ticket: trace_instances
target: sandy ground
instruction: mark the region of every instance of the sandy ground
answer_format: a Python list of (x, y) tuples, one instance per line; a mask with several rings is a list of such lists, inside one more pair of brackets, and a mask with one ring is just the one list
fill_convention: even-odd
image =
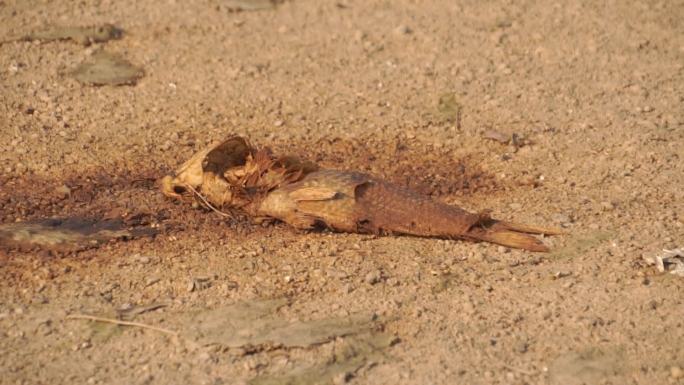
[[(122, 39), (86, 47), (73, 42), (9, 42), (0, 46), (0, 219), (4, 223), (49, 217), (81, 216), (123, 218), (159, 228), (159, 235), (69, 254), (0, 250), (0, 382), (10, 384), (72, 383), (305, 384), (669, 384), (684, 383), (684, 280), (646, 265), (641, 257), (684, 245), (684, 165), (684, 4), (680, 1), (431, 1), (291, 0), (270, 9), (232, 13), (229, 1), (42, 1), (0, 0), (0, 36), (6, 39), (54, 25), (78, 26), (110, 22), (125, 30)], [(490, 208), (497, 217), (564, 227), (568, 234), (544, 240), (554, 251), (540, 255), (484, 244), (413, 238), (299, 232), (282, 225), (258, 226), (240, 218), (232, 220), (160, 196), (154, 181), (211, 141), (232, 133), (248, 136), (254, 143), (300, 154), (326, 166), (365, 170), (473, 210)], [(258, 304), (285, 297), (285, 305), (269, 308), (260, 320), (297, 323), (371, 314), (372, 328), (331, 334), (327, 340), (293, 346), (280, 342), (225, 345), (216, 334), (203, 344), (188, 337), (206, 320), (231, 321), (219, 312), (236, 304)], [(146, 71), (136, 86), (94, 87), (80, 84), (68, 74), (100, 49), (119, 54)], [(154, 330), (67, 319), (73, 313), (113, 317), (127, 312), (129, 319), (181, 333), (177, 337)], [(491, 131), (516, 136), (516, 146), (488, 139)], [(379, 336), (391, 338), (369, 350), (357, 347)], [(250, 320), (237, 332), (250, 334)]]

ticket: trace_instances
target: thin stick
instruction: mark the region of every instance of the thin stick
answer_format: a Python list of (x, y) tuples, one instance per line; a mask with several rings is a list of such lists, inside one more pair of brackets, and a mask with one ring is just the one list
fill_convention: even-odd
[(506, 368), (513, 371), (518, 372), (522, 374), (529, 375), (531, 376), (537, 374), (534, 372), (530, 371), (520, 368), (515, 367), (507, 364), (505, 362), (501, 361), (501, 364)]
[(225, 217), (233, 218), (232, 217), (232, 216), (219, 210), (209, 203), (207, 199), (196, 190), (196, 189), (189, 185), (184, 186), (186, 187), (199, 197), (205, 205), (215, 212)]
[(149, 325), (137, 322), (125, 321), (114, 319), (94, 316), (81, 314), (73, 314), (66, 317), (68, 319), (82, 319), (94, 321), (99, 322), (109, 323), (126, 326), (138, 327), (157, 331), (174, 336), (178, 336), (178, 333), (170, 330)]

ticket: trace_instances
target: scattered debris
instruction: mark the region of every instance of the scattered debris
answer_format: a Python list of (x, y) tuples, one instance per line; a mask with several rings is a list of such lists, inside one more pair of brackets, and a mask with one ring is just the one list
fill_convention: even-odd
[(3, 42), (4, 43), (11, 41), (36, 41), (49, 42), (63, 40), (71, 40), (79, 44), (87, 46), (96, 43), (101, 43), (116, 39), (120, 39), (123, 34), (123, 30), (111, 24), (101, 24), (103, 25), (80, 27), (72, 27), (62, 26), (52, 27), (45, 30), (34, 32), (19, 38)]
[(664, 254), (652, 257), (650, 256), (643, 256), (644, 260), (650, 265), (655, 265), (657, 270), (661, 273), (668, 272), (684, 278), (684, 248), (677, 248), (679, 249), (668, 250), (664, 249)]
[(140, 68), (133, 65), (131, 63), (117, 55), (101, 51), (92, 56), (90, 60), (83, 63), (76, 68), (71, 74), (75, 79), (82, 83), (90, 85), (135, 85), (140, 78), (144, 75), (144, 71)]
[(121, 220), (100, 220), (80, 218), (67, 218), (65, 219), (51, 219), (4, 224), (0, 225), (0, 247), (15, 249), (28, 249), (41, 248), (46, 250), (62, 252), (73, 252), (99, 246), (100, 244), (114, 240), (128, 239), (136, 237), (154, 235), (156, 230), (149, 228), (127, 228)]

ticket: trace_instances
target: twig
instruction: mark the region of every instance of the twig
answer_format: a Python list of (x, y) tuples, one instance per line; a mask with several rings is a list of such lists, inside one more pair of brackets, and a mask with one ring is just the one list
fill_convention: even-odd
[(515, 367), (507, 364), (505, 362), (501, 361), (500, 363), (504, 366), (503, 367), (513, 371), (518, 372), (522, 374), (529, 375), (535, 375), (536, 373), (531, 371), (520, 368)]
[(232, 215), (223, 212), (219, 210), (209, 203), (207, 199), (194, 188), (189, 185), (183, 186), (186, 187), (190, 190), (198, 197), (199, 197), (206, 206), (215, 212), (225, 217), (232, 218)]
[(166, 329), (153, 326), (137, 322), (125, 321), (114, 319), (94, 316), (81, 314), (73, 314), (66, 317), (68, 319), (82, 319), (99, 322), (109, 323), (119, 325), (137, 327), (158, 331), (169, 335), (178, 336), (178, 333), (171, 330)]

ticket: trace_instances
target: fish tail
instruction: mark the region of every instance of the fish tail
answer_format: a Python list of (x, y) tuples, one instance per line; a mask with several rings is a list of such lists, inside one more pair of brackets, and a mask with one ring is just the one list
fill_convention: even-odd
[(538, 239), (531, 235), (520, 232), (505, 230), (489, 229), (480, 227), (476, 227), (469, 230), (463, 237), (474, 240), (484, 241), (509, 247), (514, 248), (522, 249), (535, 252), (548, 252), (549, 248)]
[(489, 217), (488, 212), (484, 212), (480, 214), (480, 220), (467, 231), (465, 235), (467, 238), (489, 242), (509, 247), (538, 252), (548, 252), (549, 248), (538, 239), (530, 234), (536, 234), (553, 235), (562, 234), (561, 230), (554, 228), (550, 228), (506, 221), (496, 220)]

